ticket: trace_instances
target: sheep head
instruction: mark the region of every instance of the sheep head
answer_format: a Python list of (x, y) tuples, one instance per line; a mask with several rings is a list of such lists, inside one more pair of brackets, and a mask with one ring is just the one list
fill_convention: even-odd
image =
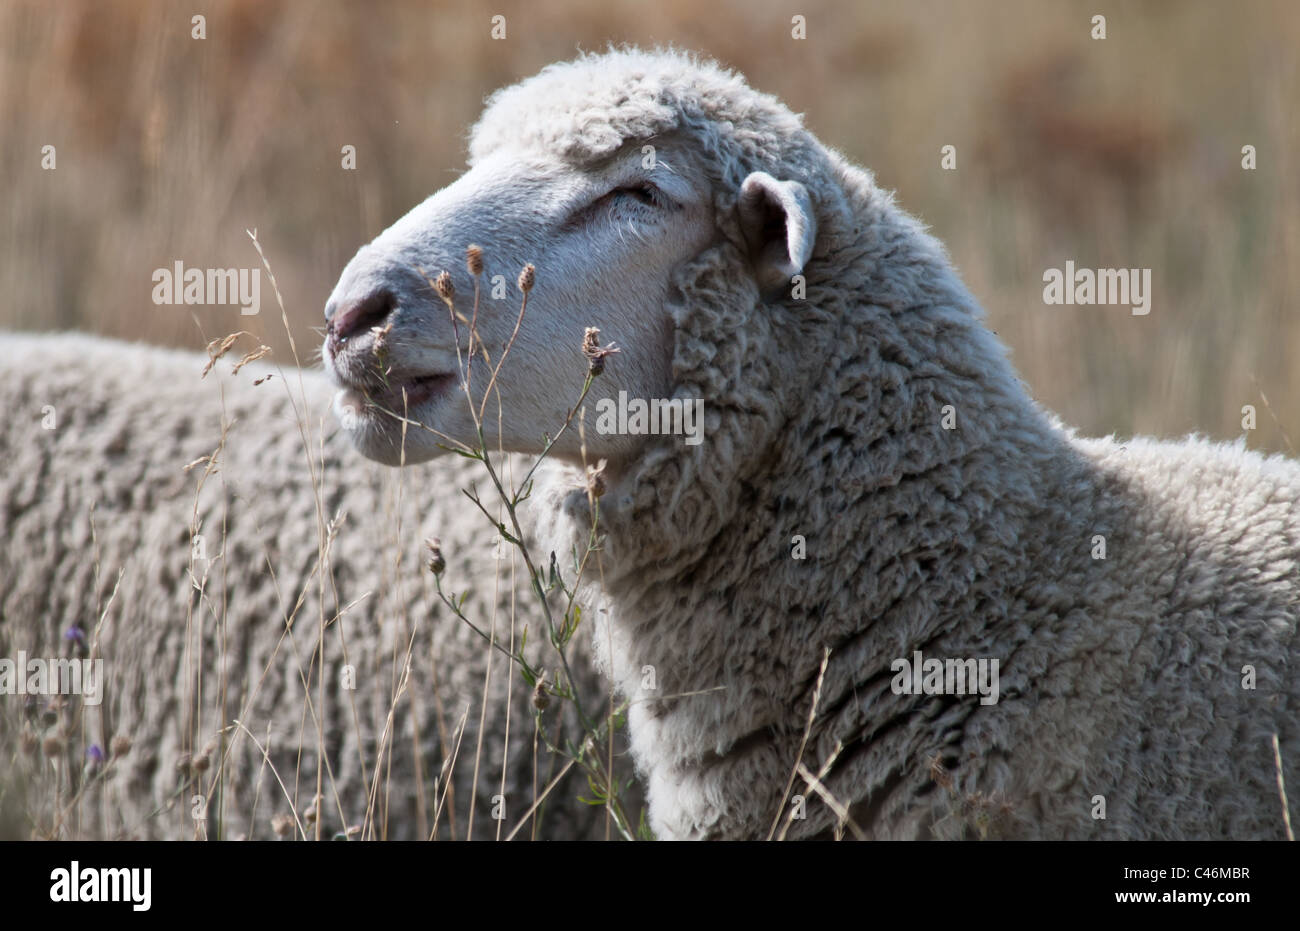
[[(478, 442), (466, 384), (477, 405), (492, 384), (482, 428), (489, 448), (536, 453), (563, 422), (579, 393), (588, 364), (581, 351), (585, 329), (593, 326), (622, 349), (587, 396), (586, 448), (588, 459), (606, 458), (616, 468), (638, 454), (647, 437), (594, 431), (594, 411), (604, 398), (671, 398), (675, 390), (675, 305), (683, 302), (681, 275), (701, 255), (726, 243), (734, 244), (743, 298), (751, 303), (784, 287), (811, 257), (817, 226), (808, 192), (797, 179), (782, 177), (771, 153), (812, 139), (780, 102), (748, 90), (735, 75), (675, 53), (613, 52), (555, 66), (494, 96), (471, 137), (469, 171), (419, 205), (359, 252), (347, 265), (326, 307), (325, 366), (340, 388), (335, 411), (363, 454), (389, 464), (430, 459), (448, 442), (436, 433), (467, 443)], [(580, 456), (579, 431), (570, 429), (552, 452), (573, 462)], [(527, 263), (537, 268), (522, 320), (518, 276)], [(481, 249), (482, 274), (473, 275), (465, 250), (473, 244)], [(470, 321), (481, 345), (470, 358)], [(510, 353), (493, 381), (493, 370), (508, 344)], [(432, 429), (403, 426), (395, 413)]]

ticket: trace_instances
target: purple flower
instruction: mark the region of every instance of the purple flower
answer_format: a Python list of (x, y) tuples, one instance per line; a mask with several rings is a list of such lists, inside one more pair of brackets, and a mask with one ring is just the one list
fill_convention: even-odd
[(92, 744), (87, 748), (86, 755), (91, 765), (96, 766), (103, 763), (105, 759), (104, 751), (96, 744)]
[(64, 632), (63, 636), (65, 640), (74, 641), (80, 644), (84, 644), (85, 640), (85, 633), (78, 625), (72, 625)]

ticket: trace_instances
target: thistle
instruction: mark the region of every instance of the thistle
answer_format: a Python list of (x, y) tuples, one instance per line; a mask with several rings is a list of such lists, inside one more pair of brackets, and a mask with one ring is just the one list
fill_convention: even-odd
[(585, 329), (582, 345), (582, 351), (589, 361), (589, 372), (593, 377), (601, 374), (604, 370), (606, 357), (621, 351), (615, 344), (611, 343), (604, 347), (599, 346), (599, 329), (590, 327)]
[(604, 471), (608, 460), (601, 458), (595, 466), (587, 465), (587, 484), (593, 498), (600, 498), (605, 494), (607, 487)]
[(483, 253), (481, 247), (472, 244), (468, 246), (466, 251), (467, 261), (467, 268), (471, 275), (477, 277), (483, 273), (484, 269)]
[(540, 712), (545, 711), (549, 706), (551, 702), (551, 697), (548, 691), (544, 674), (538, 678), (532, 694), (532, 705)]
[(446, 569), (446, 562), (441, 550), (440, 538), (427, 538), (425, 543), (430, 552), (427, 564), (429, 571), (436, 575), (440, 575)]
[(434, 285), (435, 290), (440, 299), (450, 307), (452, 307), (455, 296), (455, 289), (450, 274), (444, 270), (439, 274), (435, 280)]

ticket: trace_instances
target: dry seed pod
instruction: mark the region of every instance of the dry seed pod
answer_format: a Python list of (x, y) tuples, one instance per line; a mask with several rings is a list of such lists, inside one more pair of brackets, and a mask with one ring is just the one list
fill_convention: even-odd
[(446, 562), (441, 550), (440, 538), (428, 538), (425, 542), (430, 554), (427, 563), (428, 570), (436, 575), (440, 575), (446, 568)]
[(453, 303), (455, 295), (455, 289), (450, 274), (444, 270), (436, 278), (434, 284), (435, 290), (439, 297), (449, 306)]
[(483, 252), (479, 246), (473, 244), (467, 247), (467, 267), (471, 275), (476, 277), (482, 274), (484, 270)]

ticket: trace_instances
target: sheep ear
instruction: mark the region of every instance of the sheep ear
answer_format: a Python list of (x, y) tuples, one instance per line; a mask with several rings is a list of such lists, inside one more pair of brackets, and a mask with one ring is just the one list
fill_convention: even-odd
[(794, 181), (780, 181), (765, 172), (753, 172), (742, 183), (737, 204), (739, 224), (747, 244), (752, 265), (761, 290), (766, 293), (789, 287), (791, 279), (802, 272), (812, 253), (816, 234), (816, 222), (807, 190), (801, 183)]

